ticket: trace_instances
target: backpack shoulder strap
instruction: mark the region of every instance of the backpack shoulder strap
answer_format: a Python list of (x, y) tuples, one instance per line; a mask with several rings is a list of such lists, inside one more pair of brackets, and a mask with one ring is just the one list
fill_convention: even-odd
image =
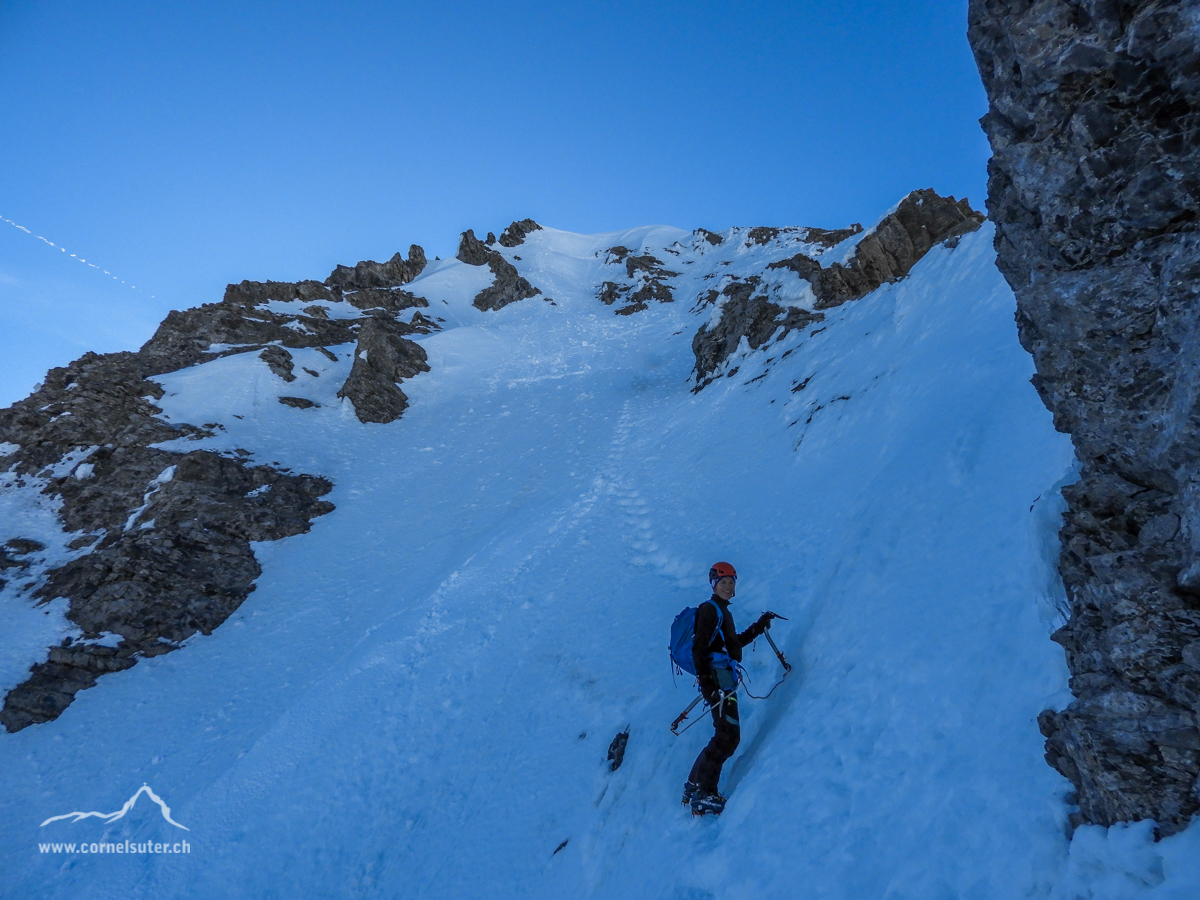
[(703, 601), (702, 605), (705, 603), (712, 605), (716, 612), (717, 616), (717, 621), (709, 643), (713, 643), (717, 637), (721, 634), (721, 629), (723, 622), (723, 613), (720, 607), (710, 599)]

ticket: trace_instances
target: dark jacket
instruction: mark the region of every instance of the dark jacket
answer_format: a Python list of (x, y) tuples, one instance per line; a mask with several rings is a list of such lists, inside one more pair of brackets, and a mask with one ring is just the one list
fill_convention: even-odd
[[(702, 603), (696, 612), (693, 646), (693, 660), (698, 677), (703, 685), (706, 679), (713, 679), (712, 652), (724, 653), (737, 662), (742, 660), (742, 647), (752, 642), (766, 630), (765, 625), (760, 620), (741, 633), (737, 633), (734, 621), (727, 602), (714, 594), (709, 602)], [(721, 608), (722, 618), (720, 631), (716, 631), (717, 615), (714, 604)]]

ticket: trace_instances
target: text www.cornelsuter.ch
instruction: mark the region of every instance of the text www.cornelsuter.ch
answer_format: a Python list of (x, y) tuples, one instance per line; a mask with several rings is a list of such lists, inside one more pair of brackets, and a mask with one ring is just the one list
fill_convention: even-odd
[(105, 842), (79, 843), (38, 843), (39, 851), (44, 854), (50, 853), (81, 854), (175, 854), (191, 852), (191, 845), (186, 840), (172, 843), (152, 842), (139, 842), (126, 840), (118, 843)]

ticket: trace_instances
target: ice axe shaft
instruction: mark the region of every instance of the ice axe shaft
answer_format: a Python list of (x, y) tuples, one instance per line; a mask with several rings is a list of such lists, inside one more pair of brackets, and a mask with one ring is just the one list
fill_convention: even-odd
[(673, 733), (678, 734), (677, 728), (688, 716), (692, 709), (704, 698), (700, 695), (695, 698), (692, 702), (670, 725), (670, 729)]
[(784, 669), (785, 673), (790, 672), (792, 667), (787, 661), (772, 639), (768, 630), (763, 632), (763, 633), (771, 647)]
[[(685, 719), (692, 708), (703, 698), (698, 696), (672, 724), (671, 729), (674, 734), (678, 736), (689, 729), (702, 720), (702, 718), (698, 718), (687, 725), (680, 730), (676, 730), (677, 726)], [(720, 692), (720, 700), (718, 706), (711, 706), (706, 703), (705, 708), (702, 712), (708, 712), (714, 709), (721, 709), (725, 700), (733, 698), (736, 694), (737, 690), (733, 690)]]

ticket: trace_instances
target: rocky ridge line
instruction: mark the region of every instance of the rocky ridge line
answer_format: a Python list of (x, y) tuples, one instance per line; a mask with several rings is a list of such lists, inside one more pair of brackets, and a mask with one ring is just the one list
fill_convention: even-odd
[[(69, 600), (68, 617), (84, 634), (49, 650), (48, 660), (32, 667), (29, 677), (6, 695), (0, 721), (9, 732), (55, 718), (102, 674), (129, 668), (140, 658), (172, 651), (197, 632), (209, 635), (245, 600), (261, 570), (249, 544), (308, 532), (311, 520), (334, 509), (323, 497), (333, 486), (322, 477), (248, 465), (238, 454), (159, 449), (153, 444), (210, 436), (220, 424), (172, 424), (158, 417), (162, 388), (151, 378), (231, 354), (257, 352), (281, 381), (296, 380), (290, 349), (315, 348), (336, 359), (328, 347), (357, 341), (355, 364), (342, 390), (362, 421), (387, 422), (399, 416), (408, 402), (395, 382), (429, 369), (422, 348), (402, 336), (437, 327), (416, 311), (410, 324), (394, 320), (395, 311), (428, 303), (400, 289), (426, 265), (423, 251), (414, 245), (407, 260), (339, 266), (326, 282), (231, 284), (221, 302), (170, 314), (138, 353), (87, 354), (65, 367), (52, 369), (33, 395), (0, 412), (0, 443), (17, 446), (3, 461), (18, 482), (61, 498), (60, 519), (67, 532), (81, 532), (70, 546), (86, 552), (51, 570), (32, 596), (40, 602), (63, 596)], [(0, 550), (0, 572), (28, 567), (22, 556), (38, 549), (35, 541), (16, 539)], [(365, 312), (359, 319), (333, 319), (319, 303), (345, 300)], [(271, 311), (270, 301), (310, 303), (298, 314)], [(306, 399), (283, 397), (280, 402), (303, 409), (316, 405)]]
[(1074, 785), (1073, 824), (1155, 819), (1161, 836), (1182, 830), (1200, 808), (1200, 370), (1200, 232), (1200, 76), (1197, 2), (970, 0), (969, 37), (990, 103), (983, 124), (991, 144), (988, 208), (995, 223), (998, 265), (1016, 294), (1018, 335), (1036, 364), (1035, 384), (1058, 429), (1071, 435), (1081, 467), (1080, 481), (1066, 488), (1059, 566), (1069, 602), (1069, 620), (1052, 636), (1066, 651), (1074, 700), (1064, 711), (1045, 710), (1039, 718), (1048, 762)]
[[(965, 198), (942, 197), (930, 189), (913, 191), (867, 235), (860, 239), (848, 263), (835, 263), (826, 268), (804, 252), (769, 264), (767, 270), (790, 269), (810, 284), (814, 295), (813, 311), (774, 304), (758, 276), (733, 281), (720, 291), (713, 290), (700, 299), (703, 306), (725, 298), (720, 319), (712, 328), (703, 324), (694, 337), (696, 391), (714, 381), (716, 371), (736, 350), (744, 336), (751, 350), (757, 350), (777, 334), (780, 339), (790, 331), (804, 328), (825, 318), (818, 312), (861, 298), (882, 285), (900, 280), (936, 243), (947, 242), (954, 246), (962, 235), (979, 229), (985, 217), (972, 209)], [(804, 239), (830, 247), (863, 231), (860, 225), (838, 230), (805, 229)], [(757, 228), (749, 231), (747, 243), (765, 244), (776, 237), (781, 229)]]
[(512, 222), (502, 233), (499, 239), (499, 243), (506, 248), (512, 248), (523, 244), (526, 237), (534, 231), (543, 230), (541, 225), (531, 219), (527, 218), (522, 220)]

